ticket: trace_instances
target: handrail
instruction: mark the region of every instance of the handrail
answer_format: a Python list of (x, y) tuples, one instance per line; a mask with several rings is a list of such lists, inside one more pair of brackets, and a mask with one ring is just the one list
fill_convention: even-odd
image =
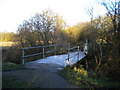
[(49, 47), (53, 46), (64, 45), (62, 44), (53, 44), (51, 45), (47, 45), (41, 46), (29, 47), (21, 48), (24, 49), (29, 49), (36, 48), (45, 47)]
[(48, 53), (56, 51), (57, 50), (53, 50), (45, 52), (46, 53)]
[[(62, 45), (64, 44), (53, 44), (51, 45), (39, 46), (32, 47), (28, 47), (22, 48), (22, 62), (24, 65), (24, 58), (25, 58), (38, 55), (43, 54), (43, 58), (44, 58), (44, 54), (47, 53), (55, 52), (55, 55), (57, 50), (56, 49), (57, 46)], [(28, 55), (25, 55), (25, 51), (23, 50), (29, 49), (33, 49), (34, 48), (43, 48), (43, 52), (41, 53), (32, 54)], [(51, 46), (55, 47), (54, 50), (49, 51), (45, 52), (44, 49), (46, 47), (53, 47)]]
[(77, 48), (79, 46), (75, 46), (77, 47), (68, 48), (68, 50), (71, 50)]
[(39, 55), (44, 53), (36, 53), (38, 54), (34, 54), (23, 56), (22, 57), (24, 58), (32, 56), (34, 56)]
[[(22, 63), (24, 64), (25, 63), (24, 58), (30, 57), (43, 54), (43, 58), (44, 58), (45, 55), (44, 54), (47, 53), (55, 52), (55, 56), (56, 55), (56, 51), (57, 51), (56, 47), (60, 45), (65, 45), (63, 44), (52, 44), (52, 45), (38, 46), (32, 47), (28, 47), (22, 48)], [(70, 49), (70, 44), (68, 44), (69, 46), (68, 45), (69, 48), (65, 50), (69, 50), (67, 51), (68, 53), (68, 57), (69, 58), (65, 59), (69, 61), (69, 59), (77, 55), (78, 55), (78, 60), (79, 58), (79, 51), (81, 47), (82, 47), (84, 46), (79, 46), (71, 47)], [(32, 54), (28, 55), (25, 55), (25, 50), (28, 49), (32, 49), (33, 48), (42, 48), (43, 49), (41, 53)], [(78, 53), (74, 55), (70, 56), (70, 50), (74, 50), (72, 49), (77, 49)], [(45, 47), (54, 47), (54, 50), (48, 51), (45, 52)]]

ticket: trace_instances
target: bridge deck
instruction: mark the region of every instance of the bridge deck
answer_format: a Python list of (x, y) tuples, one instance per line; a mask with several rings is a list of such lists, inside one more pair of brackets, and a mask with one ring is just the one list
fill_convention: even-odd
[(79, 53), (79, 58), (78, 56), (78, 52), (70, 52), (70, 58), (68, 63), (68, 59), (67, 61), (68, 57), (68, 54), (56, 55), (47, 57), (43, 59), (40, 59), (35, 61), (27, 62), (30, 63), (44, 63), (48, 64), (52, 63), (53, 64), (57, 64), (62, 66), (65, 67), (69, 64), (72, 65), (76, 63), (77, 61), (78, 63), (78, 57), (80, 61), (84, 56), (85, 58), (85, 54), (81, 51)]

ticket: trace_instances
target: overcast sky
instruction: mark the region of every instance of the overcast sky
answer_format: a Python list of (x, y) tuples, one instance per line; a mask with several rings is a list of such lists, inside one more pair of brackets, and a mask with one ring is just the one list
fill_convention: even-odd
[(99, 15), (104, 15), (105, 13), (105, 8), (95, 3), (96, 0), (0, 0), (0, 32), (16, 32), (17, 28), (19, 24), (22, 24), (23, 20), (27, 20), (34, 15), (36, 14), (34, 13), (40, 13), (44, 10), (48, 8), (52, 9), (53, 11), (57, 13), (61, 16), (63, 16), (63, 19), (70, 25), (74, 25), (80, 22), (82, 22), (89, 21), (90, 19), (88, 15), (84, 9), (91, 5), (92, 6), (94, 7), (94, 15), (95, 17)]

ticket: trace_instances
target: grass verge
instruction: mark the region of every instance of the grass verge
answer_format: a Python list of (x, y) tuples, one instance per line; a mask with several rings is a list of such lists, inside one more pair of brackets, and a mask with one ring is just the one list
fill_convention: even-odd
[(6, 71), (15, 70), (24, 69), (24, 65), (20, 64), (17, 64), (9, 62), (3, 62), (2, 65), (2, 71)]
[[(16, 79), (18, 78), (11, 76), (2, 76), (2, 86), (3, 90), (5, 88), (38, 88), (34, 86), (31, 82), (27, 82), (19, 80)], [(10, 62), (5, 62), (3, 63), (2, 64), (2, 71), (6, 71), (17, 70), (24, 69), (24, 65), (12, 63)]]
[(116, 82), (113, 82), (109, 81), (109, 79), (97, 77), (95, 73), (91, 72), (89, 72), (83, 69), (84, 68), (80, 69), (75, 69), (77, 68), (71, 69), (67, 67), (68, 68), (65, 68), (59, 73), (63, 76), (69, 81), (83, 88), (120, 88), (120, 83)]
[(13, 42), (0, 42), (0, 46), (4, 47), (11, 46), (15, 43)]
[(15, 77), (11, 76), (3, 76), (2, 79), (2, 86), (3, 90), (5, 88), (37, 88), (31, 84), (33, 83), (17, 80)]

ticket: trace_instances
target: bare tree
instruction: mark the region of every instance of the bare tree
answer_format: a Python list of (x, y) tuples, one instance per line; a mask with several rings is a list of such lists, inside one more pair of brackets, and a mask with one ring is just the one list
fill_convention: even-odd
[(106, 14), (109, 16), (110, 16), (113, 24), (114, 30), (114, 34), (116, 35), (118, 31), (117, 28), (117, 20), (118, 6), (118, 2), (115, 0), (114, 1), (110, 0), (109, 1), (105, 1), (101, 2), (101, 6), (102, 4), (106, 9), (108, 13)]
[(113, 41), (113, 48), (117, 48), (112, 51), (116, 52), (117, 57), (118, 55), (119, 51), (120, 52), (118, 48), (119, 48), (119, 43), (120, 45), (119, 41), (120, 39), (120, 35), (119, 31), (120, 33), (119, 24), (119, 18), (118, 20), (119, 16), (119, 12), (118, 14), (120, 7), (119, 9), (120, 6), (119, 5), (120, 1), (119, 3), (118, 0), (113, 0), (115, 1), (111, 0), (107, 0), (109, 1), (101, 1), (103, 2), (99, 1), (99, 3), (105, 7), (107, 11), (107, 15), (110, 16), (111, 20), (112, 20), (113, 28), (113, 33), (112, 31), (113, 38), (112, 43)]
[(118, 35), (119, 37), (118, 37), (120, 41), (120, 1), (118, 3)]
[(34, 14), (36, 15), (27, 21), (24, 21), (22, 25), (19, 26), (18, 31), (19, 36), (20, 40), (21, 43), (25, 43), (30, 45), (33, 46), (41, 44), (46, 45), (53, 43), (62, 43), (64, 42), (66, 38), (64, 30), (66, 25), (63, 19), (51, 10), (49, 9), (46, 10), (39, 14), (40, 13)]

